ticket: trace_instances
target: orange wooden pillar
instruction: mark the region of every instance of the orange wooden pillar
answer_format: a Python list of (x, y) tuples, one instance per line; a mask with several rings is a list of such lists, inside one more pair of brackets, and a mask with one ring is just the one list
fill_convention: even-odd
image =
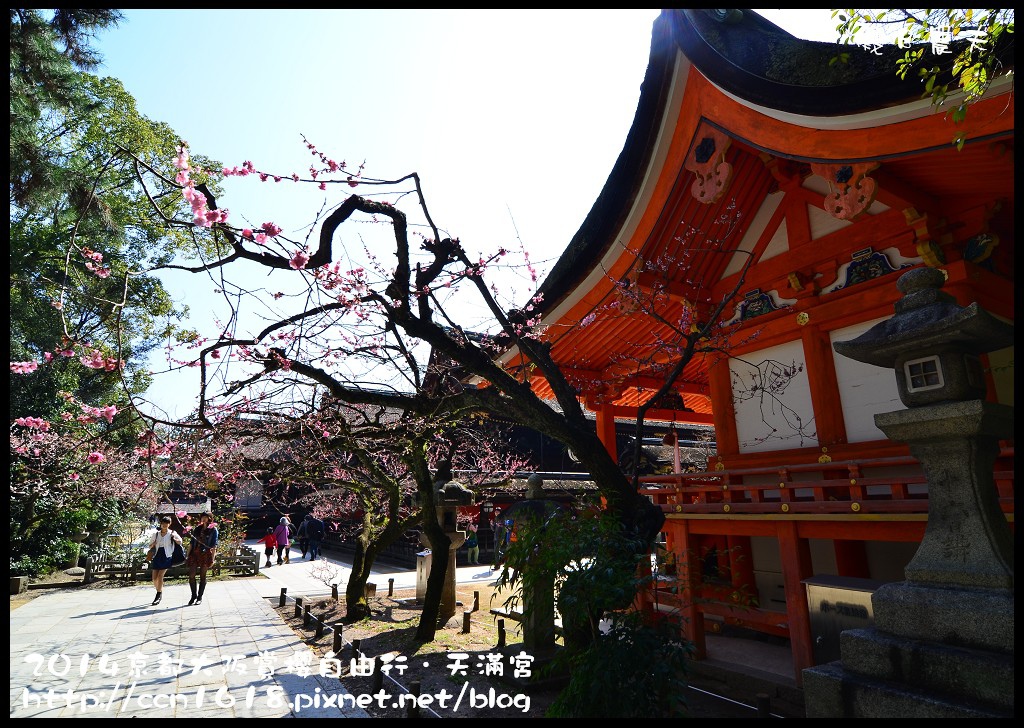
[(831, 344), (828, 333), (820, 330), (815, 325), (808, 325), (801, 332), (808, 382), (819, 443), (823, 445), (832, 445), (846, 442), (845, 422), (842, 410)]
[(709, 388), (711, 397), (716, 441), (718, 455), (734, 455), (739, 452), (739, 443), (735, 420), (734, 404), (732, 398), (732, 384), (728, 358), (723, 355), (711, 355), (708, 373)]
[(727, 536), (727, 544), (729, 559), (729, 567), (730, 579), (733, 586), (734, 594), (744, 599), (751, 598), (758, 598), (752, 560), (752, 554), (750, 538), (746, 536)]
[(835, 539), (833, 543), (838, 575), (843, 576), (862, 578), (870, 578), (870, 572), (865, 545), (864, 541), (846, 540)]
[(777, 525), (778, 538), (784, 583), (785, 596), (795, 679), (798, 685), (802, 685), (802, 670), (814, 665), (813, 647), (805, 585), (802, 580), (812, 576), (812, 565), (810, 549), (808, 541), (799, 537), (796, 521), (780, 521)]
[(601, 405), (596, 408), (596, 431), (599, 438), (612, 458), (617, 461), (617, 451), (616, 432), (614, 414), (612, 408), (606, 405)]
[(695, 650), (694, 655), (695, 659), (706, 659), (707, 653), (703, 616), (698, 607), (699, 592), (702, 580), (702, 562), (697, 553), (697, 545), (690, 534), (687, 520), (672, 520), (666, 522), (665, 529), (671, 529), (673, 551), (677, 568), (677, 586), (680, 603), (680, 615), (684, 637), (694, 645)]

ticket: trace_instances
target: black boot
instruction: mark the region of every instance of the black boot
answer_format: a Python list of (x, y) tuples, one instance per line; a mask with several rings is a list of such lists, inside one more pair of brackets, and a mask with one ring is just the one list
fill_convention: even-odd
[(195, 592), (193, 592), (191, 598), (188, 603), (189, 607), (190, 606), (194, 604), (198, 602), (198, 598)]
[(151, 605), (156, 605), (160, 603), (162, 599), (162, 593), (161, 591), (157, 591), (154, 599)]
[(197, 605), (201, 604), (204, 590), (206, 585), (201, 585), (199, 589), (198, 595), (195, 601), (196, 606)]

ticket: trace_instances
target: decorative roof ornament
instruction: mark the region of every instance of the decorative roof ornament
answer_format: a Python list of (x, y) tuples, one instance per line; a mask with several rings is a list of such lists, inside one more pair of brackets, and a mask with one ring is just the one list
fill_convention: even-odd
[(726, 193), (732, 178), (733, 166), (725, 161), (725, 153), (731, 143), (730, 138), (724, 133), (705, 123), (698, 130), (695, 139), (700, 140), (691, 148), (684, 164), (685, 169), (694, 172), (696, 177), (691, 189), (694, 198), (703, 203), (710, 204), (718, 201)]
[(877, 183), (866, 175), (880, 166), (877, 161), (853, 164), (826, 164), (814, 163), (810, 165), (812, 172), (826, 180), (833, 191), (824, 198), (824, 209), (832, 216), (841, 220), (852, 221), (863, 215), (874, 201), (877, 191)]

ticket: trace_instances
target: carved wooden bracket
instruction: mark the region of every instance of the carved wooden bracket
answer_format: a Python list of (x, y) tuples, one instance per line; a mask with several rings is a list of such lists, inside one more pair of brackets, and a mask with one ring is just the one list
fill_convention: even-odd
[(946, 263), (945, 255), (938, 244), (933, 238), (929, 225), (928, 215), (919, 213), (914, 207), (908, 207), (902, 211), (908, 226), (912, 228), (915, 236), (915, 246), (919, 255), (927, 266), (938, 268)]
[(866, 175), (880, 166), (878, 162), (867, 162), (854, 164), (820, 164), (814, 163), (810, 165), (812, 172), (826, 180), (833, 191), (824, 198), (824, 210), (837, 219), (852, 221), (866, 212), (875, 199), (877, 188), (876, 182)]
[(718, 201), (727, 190), (732, 178), (732, 165), (725, 161), (725, 153), (731, 143), (730, 138), (722, 132), (706, 124), (702, 124), (695, 137), (696, 143), (691, 149), (684, 164), (685, 169), (694, 172), (696, 177), (691, 189), (694, 198), (703, 203), (709, 204)]
[(759, 158), (777, 182), (780, 189), (788, 189), (798, 187), (802, 184), (803, 179), (808, 173), (808, 165), (770, 155), (761, 151)]

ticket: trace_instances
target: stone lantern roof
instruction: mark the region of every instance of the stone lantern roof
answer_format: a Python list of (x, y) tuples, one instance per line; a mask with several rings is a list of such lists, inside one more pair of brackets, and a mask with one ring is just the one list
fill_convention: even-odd
[(925, 267), (912, 270), (902, 275), (897, 282), (897, 288), (905, 296), (895, 304), (896, 315), (872, 328), (852, 341), (835, 342), (834, 347), (838, 353), (861, 362), (892, 369), (898, 360), (909, 355), (927, 355), (939, 349), (955, 346), (974, 355), (998, 350), (1013, 345), (1014, 327), (997, 319), (974, 303), (964, 307), (958, 305), (953, 297), (939, 290), (944, 282), (944, 275), (939, 269)]
[(945, 281), (942, 271), (927, 266), (909, 271), (898, 278), (897, 287), (904, 297), (895, 304), (896, 315), (878, 324), (853, 340), (833, 343), (836, 352), (851, 359), (881, 367), (895, 369), (900, 399), (908, 406), (917, 406), (946, 401), (961, 401), (984, 398), (986, 393), (984, 374), (977, 356), (1013, 345), (1014, 327), (997, 319), (974, 303), (964, 307), (958, 305), (953, 297), (939, 290)]

